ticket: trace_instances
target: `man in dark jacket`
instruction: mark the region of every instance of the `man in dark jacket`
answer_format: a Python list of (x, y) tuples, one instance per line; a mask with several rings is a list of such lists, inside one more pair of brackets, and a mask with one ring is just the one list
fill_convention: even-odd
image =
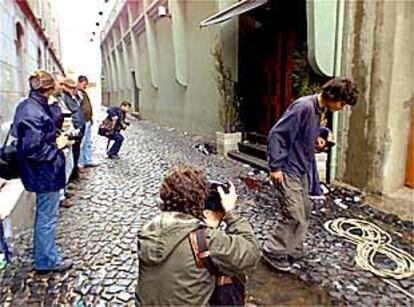
[(93, 123), (93, 112), (91, 102), (88, 93), (86, 92), (89, 82), (86, 76), (82, 75), (78, 77), (78, 82), (76, 92), (76, 96), (80, 104), (83, 113), (85, 124), (84, 134), (81, 145), (81, 149), (79, 161), (79, 168), (81, 169), (91, 167), (96, 167), (99, 165), (92, 162), (92, 137), (91, 130)]
[(109, 140), (113, 140), (115, 142), (107, 152), (109, 159), (121, 159), (118, 155), (122, 145), (124, 138), (119, 131), (125, 130), (128, 124), (125, 121), (126, 115), (129, 111), (131, 104), (126, 101), (122, 101), (119, 107), (112, 107), (107, 110), (108, 117), (112, 123), (112, 133), (109, 138)]
[(260, 259), (260, 248), (253, 231), (248, 221), (235, 212), (236, 201), (237, 197), (234, 187), (231, 183), (228, 194), (219, 188), (222, 207), (225, 214), (223, 220), (227, 226), (225, 231), (209, 227), (204, 212), (207, 193), (207, 184), (204, 175), (201, 171), (185, 165), (181, 165), (168, 172), (160, 188), (160, 196), (163, 202), (160, 215), (145, 225), (139, 233), (139, 268), (137, 292), (139, 306), (207, 306), (216, 284), (216, 277), (209, 272), (207, 268), (199, 266), (190, 243), (190, 233), (201, 227), (205, 228), (207, 247), (212, 260), (220, 272), (230, 278), (252, 272)]
[(48, 98), (52, 93), (55, 85), (53, 77), (44, 71), (37, 71), (30, 76), (29, 81), (31, 90), (28, 98), (20, 103), (17, 107), (13, 123), (13, 134), (17, 139), (17, 157), (21, 179), (27, 191), (36, 193), (36, 215), (35, 219), (33, 251), (35, 268), (38, 272), (61, 271), (69, 269), (72, 265), (71, 261), (62, 259), (58, 254), (55, 241), (55, 231), (58, 214), (59, 190), (65, 186), (65, 167), (64, 156), (60, 148), (65, 147), (68, 140), (64, 135), (56, 139), (56, 128), (54, 118), (48, 104)]
[(72, 172), (71, 180), (82, 179), (82, 177), (80, 174), (78, 164), (80, 156), (81, 150), (81, 144), (83, 136), (85, 129), (85, 119), (80, 104), (75, 95), (76, 85), (75, 81), (71, 79), (66, 78), (63, 82), (64, 87), (63, 94), (63, 99), (66, 105), (72, 114), (72, 122), (75, 129), (79, 132), (74, 144), (72, 146), (74, 162), (73, 172)]
[(357, 97), (357, 90), (353, 82), (346, 78), (337, 77), (327, 82), (322, 88), (321, 93), (300, 98), (291, 104), (283, 115), (271, 130), (268, 137), (268, 150), (267, 155), (271, 178), (276, 186), (279, 201), (282, 207), (279, 222), (275, 230), (266, 241), (264, 247), (264, 259), (276, 269), (288, 271), (293, 260), (303, 256), (303, 241), (307, 231), (312, 207), (308, 190), (307, 173), (315, 152), (315, 143), (318, 136), (320, 125), (320, 117), (325, 108), (333, 112), (342, 110), (346, 105), (355, 105)]

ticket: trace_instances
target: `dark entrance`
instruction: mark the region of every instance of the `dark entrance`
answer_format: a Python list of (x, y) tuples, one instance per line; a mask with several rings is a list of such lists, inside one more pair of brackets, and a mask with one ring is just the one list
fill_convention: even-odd
[(243, 99), (242, 120), (246, 131), (252, 131), (267, 134), (272, 126), (280, 117), (293, 100), (292, 93), (292, 75), (295, 64), (295, 53), (300, 45), (306, 44), (306, 9), (304, 0), (291, 0), (287, 1), (277, 0), (270, 0), (266, 6), (254, 10), (247, 14), (240, 16), (239, 49), (239, 94)]

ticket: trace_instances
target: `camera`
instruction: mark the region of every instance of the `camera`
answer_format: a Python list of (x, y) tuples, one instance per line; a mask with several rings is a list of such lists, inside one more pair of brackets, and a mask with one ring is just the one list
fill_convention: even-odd
[(207, 197), (205, 203), (205, 209), (207, 210), (224, 212), (224, 210), (222, 206), (221, 199), (220, 195), (218, 191), (218, 187), (221, 187), (226, 194), (229, 193), (229, 189), (230, 187), (229, 183), (224, 183), (217, 181), (208, 181), (208, 192)]

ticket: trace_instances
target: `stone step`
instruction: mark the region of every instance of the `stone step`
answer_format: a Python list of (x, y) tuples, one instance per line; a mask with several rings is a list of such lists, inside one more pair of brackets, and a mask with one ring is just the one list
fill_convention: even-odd
[(248, 164), (259, 169), (267, 171), (267, 164), (266, 160), (260, 159), (250, 155), (237, 151), (230, 151), (228, 154), (229, 157), (240, 162)]
[(244, 153), (260, 159), (265, 160), (267, 159), (267, 146), (262, 144), (256, 144), (243, 142), (238, 144), (239, 152)]
[(253, 143), (267, 145), (267, 136), (256, 132), (247, 132), (245, 134), (245, 138), (243, 139), (250, 141), (248, 142)]

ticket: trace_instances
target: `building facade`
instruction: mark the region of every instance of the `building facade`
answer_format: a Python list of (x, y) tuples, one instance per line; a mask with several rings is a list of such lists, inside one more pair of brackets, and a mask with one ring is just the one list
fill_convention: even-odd
[[(10, 128), (16, 106), (29, 92), (28, 77), (35, 69), (42, 69), (47, 71), (64, 73), (62, 64), (60, 60), (61, 55), (60, 36), (57, 13), (55, 7), (57, 1), (51, 0), (0, 0), (0, 124), (0, 143), (2, 147), (5, 136)], [(34, 220), (34, 206), (35, 198), (33, 193), (25, 192), (20, 179), (8, 181), (3, 187), (4, 182), (0, 182), (0, 201), (3, 213), (7, 212), (7, 216), (2, 216), (0, 220), (5, 217), (9, 220), (15, 234), (30, 227)]]
[(56, 2), (52, 0), (46, 0), (42, 1), (34, 0), (0, 0), (0, 72), (0, 122), (2, 137), (7, 132), (17, 103), (27, 95), (28, 91), (28, 77), (30, 73), (37, 69), (43, 69), (49, 71), (54, 71), (63, 73), (63, 67), (60, 60), (61, 52), (59, 28), (57, 12), (55, 6)]
[(132, 101), (135, 109), (144, 117), (151, 120), (203, 135), (211, 135), (220, 129), (218, 117), (218, 92), (216, 88), (214, 62), (211, 54), (214, 46), (220, 41), (225, 41), (226, 55), (232, 68), (236, 68), (237, 58), (237, 22), (232, 22), (221, 28), (200, 29), (199, 23), (203, 18), (220, 10), (220, 6), (235, 1), (169, 1), (161, 0), (133, 1), (119, 0), (116, 5), (101, 35), (101, 44), (104, 82), (103, 91), (103, 100), (105, 104), (116, 105), (123, 99)]
[[(245, 130), (266, 134), (297, 94), (309, 94), (330, 77), (337, 75), (347, 75), (355, 80), (361, 93), (357, 106), (329, 117), (329, 127), (333, 129), (337, 144), (330, 156), (328, 169), (330, 177), (376, 194), (390, 194), (404, 188), (407, 176), (409, 133), (412, 125), (410, 106), (413, 102), (414, 66), (414, 42), (410, 33), (414, 32), (414, 2), (407, 0), (390, 1), (300, 0), (259, 0), (223, 1), (145, 0), (133, 1), (119, 0), (101, 35), (104, 83), (103, 98), (106, 104), (114, 105), (123, 99), (131, 100), (144, 118), (206, 136), (213, 136), (216, 130), (220, 130), (215, 65), (212, 51), (217, 44), (221, 44), (226, 65), (230, 68), (240, 94), (245, 100), (242, 115)], [(316, 80), (315, 85), (308, 80)]]

